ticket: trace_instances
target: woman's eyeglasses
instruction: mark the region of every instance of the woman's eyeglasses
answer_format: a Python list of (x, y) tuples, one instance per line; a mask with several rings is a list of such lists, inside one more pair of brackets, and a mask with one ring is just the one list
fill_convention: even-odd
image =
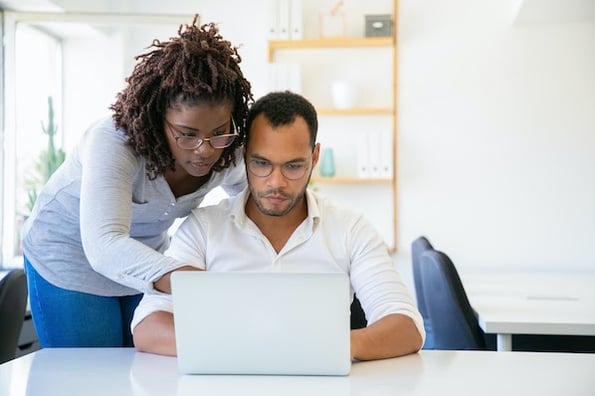
[(233, 117), (231, 120), (231, 126), (234, 133), (217, 135), (206, 138), (201, 138), (197, 136), (189, 136), (180, 130), (166, 119), (164, 120), (170, 131), (178, 147), (185, 150), (194, 150), (200, 147), (205, 142), (209, 142), (213, 148), (218, 149), (226, 148), (232, 144), (237, 136), (239, 136)]

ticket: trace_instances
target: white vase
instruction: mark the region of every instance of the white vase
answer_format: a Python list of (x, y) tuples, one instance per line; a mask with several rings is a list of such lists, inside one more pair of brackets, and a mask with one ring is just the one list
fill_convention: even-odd
[(357, 95), (358, 95), (356, 86), (352, 83), (344, 81), (334, 81), (331, 86), (332, 94), (332, 98), (334, 107), (338, 109), (346, 109), (355, 108), (357, 101)]

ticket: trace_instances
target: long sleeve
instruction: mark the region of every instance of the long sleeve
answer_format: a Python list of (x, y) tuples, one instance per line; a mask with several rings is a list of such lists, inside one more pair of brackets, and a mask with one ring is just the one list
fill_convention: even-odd
[[(138, 159), (126, 144), (122, 135), (108, 131), (104, 133), (92, 133), (88, 135), (81, 156), (81, 167), (80, 218), (82, 243), (89, 262), (94, 269), (112, 280), (138, 290), (145, 292), (153, 289), (152, 282), (166, 272), (184, 265), (159, 253), (166, 248), (168, 241), (159, 228), (159, 213), (151, 213), (150, 209), (155, 209), (155, 204), (144, 202), (133, 202), (133, 181), (144, 178), (144, 161)], [(131, 237), (131, 224), (141, 222), (155, 222), (155, 227), (147, 223), (146, 234), (155, 238), (165, 238), (160, 246), (151, 247)], [(167, 229), (167, 222), (163, 222), (162, 228)]]

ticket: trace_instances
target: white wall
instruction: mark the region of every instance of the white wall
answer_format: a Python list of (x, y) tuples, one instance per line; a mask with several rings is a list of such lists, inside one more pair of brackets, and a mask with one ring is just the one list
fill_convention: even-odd
[[(399, 48), (398, 235), (399, 249), (394, 259), (407, 280), (411, 282), (409, 247), (412, 240), (423, 233), (438, 247), (448, 253), (460, 269), (491, 267), (548, 270), (567, 268), (595, 271), (595, 252), (591, 247), (595, 241), (595, 72), (595, 22), (512, 25), (513, 2), (498, 0), (400, 0), (398, 27)], [(201, 13), (203, 22), (215, 21), (220, 23), (222, 34), (240, 48), (245, 75), (253, 84), (257, 97), (267, 90), (266, 58), (267, 0), (177, 2), (171, 13)], [(163, 3), (155, 0), (142, 1), (142, 12), (156, 12)], [(142, 50), (139, 45), (128, 42), (124, 59)], [(304, 30), (308, 37), (316, 27), (308, 24)], [(311, 0), (306, 0), (305, 7), (312, 7)]]
[(399, 198), (399, 251), (395, 258), (401, 269), (408, 272), (410, 241), (425, 234), (437, 248), (446, 251), (461, 270), (483, 267), (511, 267), (521, 269), (552, 270), (562, 269), (595, 270), (595, 135), (595, 22), (511, 25), (512, 6), (509, 2), (498, 0), (401, 0), (399, 22), (399, 148), (398, 152)]

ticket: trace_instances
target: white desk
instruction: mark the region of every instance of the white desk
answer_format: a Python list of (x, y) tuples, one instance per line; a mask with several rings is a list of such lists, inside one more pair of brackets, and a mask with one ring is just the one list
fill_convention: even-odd
[(317, 396), (361, 396), (365, 395), (384, 396), (479, 394), (486, 396), (522, 395), (554, 395), (593, 396), (595, 392), (595, 354), (573, 354), (514, 352), (505, 354), (491, 351), (426, 351), (400, 358), (353, 364), (351, 374), (345, 377), (279, 376), (191, 376), (178, 374), (176, 358), (136, 352), (130, 348), (91, 348), (87, 349), (43, 349), (0, 366), (0, 395), (7, 396), (100, 395), (177, 396), (192, 395)]
[(477, 312), (480, 326), (486, 333), (496, 333), (498, 350), (510, 351), (512, 346), (512, 334), (595, 336), (595, 273), (519, 273), (494, 271), (495, 272), (468, 273), (462, 272), (461, 278), (472, 307)]

